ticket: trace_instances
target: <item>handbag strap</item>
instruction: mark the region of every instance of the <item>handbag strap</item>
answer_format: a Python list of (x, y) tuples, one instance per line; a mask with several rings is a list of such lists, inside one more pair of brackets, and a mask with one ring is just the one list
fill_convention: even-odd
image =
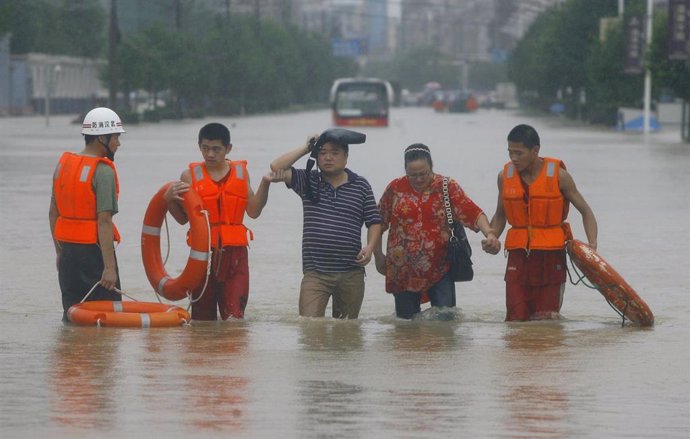
[(444, 204), (446, 215), (447, 221), (450, 231), (450, 240), (457, 239), (454, 232), (454, 220), (452, 210), (452, 205), (450, 201), (448, 185), (449, 178), (445, 176), (443, 178), (443, 190)]

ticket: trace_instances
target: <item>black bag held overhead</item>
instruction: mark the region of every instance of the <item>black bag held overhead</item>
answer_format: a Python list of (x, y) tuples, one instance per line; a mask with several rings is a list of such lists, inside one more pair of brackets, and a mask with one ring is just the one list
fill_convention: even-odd
[(366, 135), (362, 133), (340, 128), (332, 128), (326, 130), (322, 133), (320, 135), (311, 149), (311, 157), (316, 158), (322, 146), (328, 142), (332, 142), (341, 145), (360, 144), (366, 142)]
[(314, 186), (318, 187), (318, 181), (313, 181), (311, 174), (316, 159), (322, 146), (328, 142), (332, 142), (341, 145), (348, 146), (351, 144), (360, 144), (366, 142), (366, 135), (362, 133), (340, 128), (332, 128), (326, 130), (320, 134), (318, 138), (310, 144), (310, 155), (306, 167), (307, 177), (309, 181), (305, 188), (307, 197), (314, 203), (318, 203), (319, 199), (318, 189), (314, 190)]
[(450, 230), (450, 238), (448, 244), (447, 256), (450, 262), (450, 271), (455, 282), (471, 281), (473, 278), (473, 270), (471, 258), (472, 251), (468, 241), (466, 233), (462, 224), (454, 220), (452, 210), (448, 189), (448, 177), (443, 177), (443, 189), (444, 203), (448, 225)]

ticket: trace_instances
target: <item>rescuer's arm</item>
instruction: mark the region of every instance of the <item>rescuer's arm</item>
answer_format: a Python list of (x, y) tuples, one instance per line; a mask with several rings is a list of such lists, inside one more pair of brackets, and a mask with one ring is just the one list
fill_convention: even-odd
[(492, 254), (497, 254), (500, 250), (500, 240), (498, 239), (501, 235), (506, 225), (506, 219), (502, 201), (503, 176), (503, 172), (501, 171), (498, 176), (497, 182), (498, 186), (498, 194), (496, 210), (490, 222), (490, 229), (492, 229), (496, 238), (495, 241), (487, 239), (482, 240), (482, 247), (485, 252)]
[(559, 187), (565, 199), (571, 203), (579, 211), (582, 216), (584, 230), (588, 241), (588, 245), (595, 251), (597, 247), (598, 225), (594, 213), (584, 198), (578, 190), (572, 177), (565, 169), (559, 169)]
[(97, 213), (98, 235), (99, 244), (104, 264), (104, 268), (100, 282), (103, 287), (110, 290), (116, 287), (117, 277), (116, 263), (114, 249), (114, 236), (112, 218), (112, 211), (103, 211)]
[(486, 214), (482, 212), (477, 219), (476, 224), (479, 229), (484, 235), (487, 239), (482, 240), (482, 245), (484, 248), (485, 244), (488, 248), (498, 248), (500, 251), (500, 242), (497, 237), (495, 231), (492, 229)]
[(269, 189), (274, 173), (270, 173), (263, 176), (256, 193), (252, 190), (251, 185), (248, 183), (246, 212), (248, 216), (255, 219), (259, 217), (267, 202)]
[(181, 195), (189, 190), (191, 183), (191, 174), (189, 170), (185, 170), (181, 175), (180, 180), (172, 183), (168, 188), (164, 196), (167, 204), (168, 210), (172, 217), (180, 224), (185, 224), (188, 222), (188, 218), (181, 203), (183, 199)]

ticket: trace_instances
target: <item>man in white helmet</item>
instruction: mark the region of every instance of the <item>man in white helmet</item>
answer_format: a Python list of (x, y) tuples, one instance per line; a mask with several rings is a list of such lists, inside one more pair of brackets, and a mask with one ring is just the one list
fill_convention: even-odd
[(84, 117), (82, 132), (86, 144), (80, 153), (64, 152), (54, 172), (52, 192), (49, 213), (50, 226), (57, 255), (56, 261), (65, 320), (70, 306), (80, 302), (88, 294), (87, 300), (121, 300), (121, 295), (112, 290), (120, 287), (118, 269), (113, 242), (120, 241), (119, 233), (111, 219), (118, 211), (118, 196), (119, 190), (117, 174), (113, 161), (115, 153), (120, 145), (119, 135), (125, 132), (120, 119), (115, 112), (107, 108), (101, 107), (92, 110)]

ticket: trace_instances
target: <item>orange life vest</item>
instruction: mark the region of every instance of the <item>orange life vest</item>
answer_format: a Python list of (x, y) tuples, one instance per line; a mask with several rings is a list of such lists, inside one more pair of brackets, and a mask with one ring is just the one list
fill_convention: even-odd
[(504, 166), (503, 178), (502, 201), (507, 221), (512, 226), (508, 231), (505, 243), (506, 250), (519, 249), (559, 250), (564, 248), (569, 226), (564, 222), (568, 213), (569, 204), (564, 198), (559, 188), (559, 169), (566, 167), (560, 160), (551, 158), (543, 158), (543, 165), (540, 173), (533, 183), (529, 184), (529, 193), (527, 201), (520, 174), (510, 162)]
[(248, 187), (246, 161), (228, 161), (230, 166), (230, 174), (222, 185), (211, 179), (204, 162), (193, 163), (189, 165), (193, 187), (202, 198), (204, 206), (208, 212), (211, 229), (211, 242), (212, 248), (220, 248), (226, 246), (246, 246), (253, 237), (252, 233), (246, 228), (243, 223), (244, 215), (246, 210)]
[[(55, 172), (53, 185), (56, 205), (59, 214), (54, 229), (54, 237), (57, 241), (84, 244), (94, 244), (98, 242), (98, 233), (96, 197), (93, 187), (93, 179), (97, 166), (102, 163), (112, 167), (115, 177), (116, 196), (119, 196), (119, 184), (116, 170), (112, 161), (103, 157), (93, 157), (67, 152), (61, 156)], [(120, 234), (113, 223), (114, 241), (120, 242)]]

